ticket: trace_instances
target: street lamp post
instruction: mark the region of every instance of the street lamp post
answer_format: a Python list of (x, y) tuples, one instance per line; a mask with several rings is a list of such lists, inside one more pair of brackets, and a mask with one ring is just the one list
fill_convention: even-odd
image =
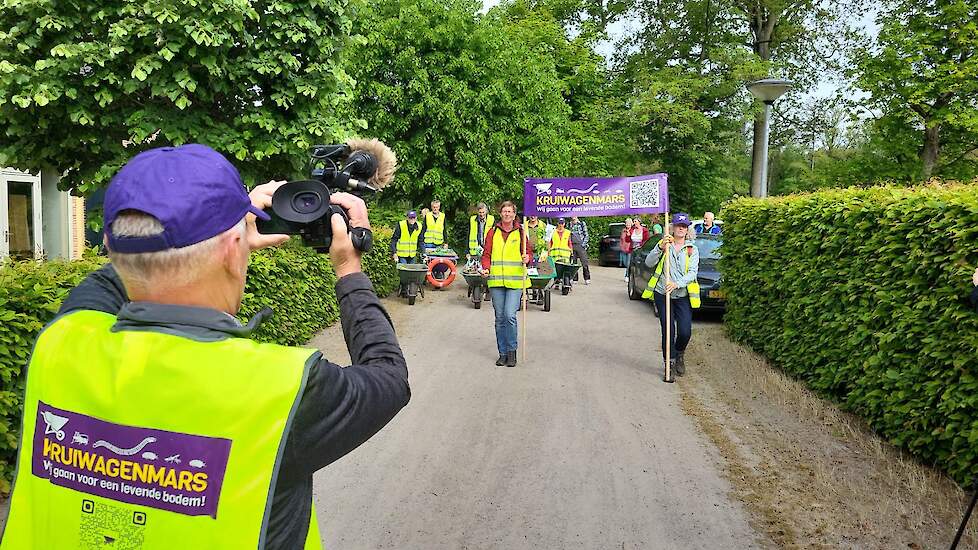
[(755, 197), (766, 197), (768, 180), (767, 168), (768, 162), (769, 122), (773, 102), (787, 91), (793, 85), (791, 81), (780, 79), (762, 79), (750, 83), (746, 86), (753, 96), (765, 104), (762, 128), (762, 136), (759, 144), (756, 132), (753, 150), (751, 195)]

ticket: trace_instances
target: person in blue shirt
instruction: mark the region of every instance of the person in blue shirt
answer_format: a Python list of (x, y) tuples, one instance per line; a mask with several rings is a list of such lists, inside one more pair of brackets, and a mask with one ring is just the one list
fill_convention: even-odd
[(695, 224), (693, 228), (696, 234), (711, 234), (716, 235), (722, 232), (721, 226), (715, 224), (715, 216), (713, 212), (705, 212), (703, 218), (703, 222)]

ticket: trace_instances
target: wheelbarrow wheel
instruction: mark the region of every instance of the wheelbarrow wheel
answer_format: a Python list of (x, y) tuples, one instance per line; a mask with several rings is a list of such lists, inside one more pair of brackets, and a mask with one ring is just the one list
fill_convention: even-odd
[(482, 301), (480, 300), (474, 302), (474, 308), (477, 309), (481, 309), (481, 307)]
[(543, 298), (543, 311), (547, 312), (551, 311), (551, 290), (545, 290)]
[(416, 300), (416, 296), (409, 296), (408, 300), (408, 304), (413, 306), (414, 305)]
[(561, 286), (561, 293), (562, 295), (566, 295), (570, 292), (570, 288), (569, 284), (565, 281)]

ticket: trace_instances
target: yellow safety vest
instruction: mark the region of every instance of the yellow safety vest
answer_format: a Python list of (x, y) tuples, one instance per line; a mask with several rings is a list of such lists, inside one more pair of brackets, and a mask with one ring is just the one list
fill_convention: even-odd
[(522, 260), (523, 251), (522, 232), (518, 230), (511, 231), (504, 241), (501, 230), (497, 227), (493, 232), (493, 241), (490, 260), (490, 271), (488, 284), (489, 288), (498, 287), (503, 287), (511, 289), (522, 289), (530, 286), (530, 282), (526, 275), (525, 266)]
[(413, 232), (409, 232), (408, 224), (404, 219), (400, 223), (400, 235), (396, 245), (397, 256), (404, 258), (414, 258), (417, 254), (417, 247), (418, 240), (421, 230), (420, 224), (416, 224), (416, 228)]
[[(654, 290), (656, 286), (663, 269), (666, 251), (664, 251), (662, 257), (658, 263), (654, 272), (647, 284), (647, 288), (643, 291), (642, 298), (647, 299), (653, 299), (654, 295)], [(692, 308), (699, 308), (701, 304), (700, 287), (699, 282), (694, 280), (686, 286)], [(690, 256), (687, 250), (684, 273), (689, 273)], [(687, 245), (684, 249), (688, 247), (693, 245)]]
[[(111, 331), (116, 317), (97, 311), (76, 311), (53, 322), (40, 335), (29, 363), (18, 464), (7, 523), (0, 546), (2, 550), (48, 549), (135, 548), (142, 550), (264, 548), (273, 493), (291, 421), (304, 387), (314, 350), (263, 344), (239, 337), (207, 342), (151, 331)], [(313, 509), (304, 549), (322, 548)]]
[[(477, 215), (470, 216), (469, 247), (469, 254), (474, 256), (480, 253), (479, 250), (480, 247), (478, 243), (478, 228)], [(493, 215), (489, 214), (484, 224), (483, 235), (483, 241), (489, 230), (493, 227), (495, 220)]]
[(444, 244), (444, 229), (446, 217), (444, 212), (440, 212), (437, 221), (431, 212), (427, 212), (425, 216), (426, 230), (424, 236), (424, 243), (427, 245), (433, 245), (437, 246)]
[(550, 256), (557, 262), (561, 262), (566, 263), (570, 261), (572, 251), (571, 244), (571, 232), (565, 228), (561, 237), (561, 232), (555, 230), (552, 236), (552, 245), (550, 251)]

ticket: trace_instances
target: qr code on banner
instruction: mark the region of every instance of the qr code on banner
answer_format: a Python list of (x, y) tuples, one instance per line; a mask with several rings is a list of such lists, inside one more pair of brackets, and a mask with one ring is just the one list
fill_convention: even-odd
[(659, 192), (660, 190), (660, 182), (656, 179), (651, 180), (635, 181), (630, 182), (630, 191), (629, 204), (630, 208), (639, 208), (660, 207), (660, 202)]

